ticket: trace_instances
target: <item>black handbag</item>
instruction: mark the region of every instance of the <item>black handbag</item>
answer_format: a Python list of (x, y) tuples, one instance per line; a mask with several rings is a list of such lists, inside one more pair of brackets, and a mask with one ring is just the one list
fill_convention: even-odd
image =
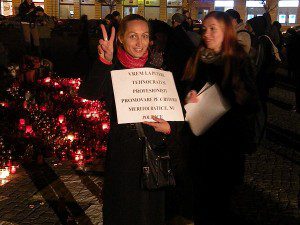
[(139, 137), (143, 142), (143, 163), (141, 177), (141, 185), (142, 189), (151, 190), (155, 190), (160, 189), (166, 187), (175, 186), (175, 181), (173, 173), (170, 164), (170, 159), (169, 152), (166, 147), (165, 143), (160, 145), (152, 146), (146, 136), (143, 129), (142, 124), (136, 122), (136, 126)]

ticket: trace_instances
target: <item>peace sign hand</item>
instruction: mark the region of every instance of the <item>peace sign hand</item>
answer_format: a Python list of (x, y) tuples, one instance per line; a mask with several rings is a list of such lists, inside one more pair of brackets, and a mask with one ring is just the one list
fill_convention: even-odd
[(99, 40), (98, 51), (99, 56), (104, 59), (110, 62), (112, 61), (113, 57), (115, 33), (115, 28), (113, 27), (112, 26), (110, 39), (108, 39), (108, 37), (106, 29), (104, 25), (102, 23), (100, 26), (102, 31), (103, 37), (104, 38)]

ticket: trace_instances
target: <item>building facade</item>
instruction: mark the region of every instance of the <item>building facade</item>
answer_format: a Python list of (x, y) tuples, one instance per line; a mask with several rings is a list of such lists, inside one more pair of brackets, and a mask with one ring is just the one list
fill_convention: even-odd
[[(214, 10), (225, 11), (228, 9), (233, 8), (237, 10), (245, 20), (252, 18), (252, 17), (262, 15), (265, 11), (262, 0), (198, 0), (194, 1), (190, 0), (122, 0), (114, 6), (112, 10), (116, 10), (120, 12), (122, 16), (125, 16), (132, 13), (137, 13), (149, 19), (159, 19), (167, 22), (175, 12), (181, 12), (183, 8), (187, 8), (191, 9), (191, 14), (193, 19), (201, 19), (210, 11)], [(103, 18), (110, 13), (110, 8), (107, 4), (100, 3), (96, 0), (33, 0), (34, 4), (42, 6), (47, 14), (61, 19), (76, 18), (74, 19), (80, 18), (81, 15), (86, 14), (89, 19), (98, 19)], [(300, 13), (299, 0), (266, 0), (266, 3), (270, 9), (270, 13), (273, 21), (278, 20), (283, 26), (292, 26), (300, 24)], [(17, 14), (21, 0), (1, 0), (1, 14), (7, 16)]]

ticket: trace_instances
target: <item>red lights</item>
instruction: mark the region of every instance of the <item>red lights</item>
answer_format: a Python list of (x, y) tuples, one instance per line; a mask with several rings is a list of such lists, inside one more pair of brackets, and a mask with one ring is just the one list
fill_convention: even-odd
[(61, 123), (62, 124), (65, 120), (65, 116), (63, 115), (59, 115), (58, 118), (59, 123)]
[(26, 122), (25, 119), (21, 118), (20, 120), (19, 118), (19, 125), (24, 126)]
[(109, 124), (105, 122), (103, 123), (102, 124), (102, 130), (104, 131), (108, 131), (109, 129)]
[(16, 166), (11, 166), (10, 172), (12, 173), (10, 174), (15, 174), (16, 172)]
[(25, 129), (25, 133), (29, 134), (33, 133), (33, 130), (31, 125), (27, 125)]
[(0, 102), (0, 105), (3, 107), (8, 108), (9, 106), (10, 105), (6, 102)]

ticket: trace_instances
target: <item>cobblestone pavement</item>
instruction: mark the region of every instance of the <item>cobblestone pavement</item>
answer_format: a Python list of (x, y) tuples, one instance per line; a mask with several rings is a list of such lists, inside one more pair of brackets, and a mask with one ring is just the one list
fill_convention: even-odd
[(299, 178), (300, 174), (300, 115), (292, 111), (295, 100), (294, 93), (290, 88), (276, 87), (271, 89), (270, 96), (270, 102), (268, 106), (269, 111), (267, 137), (257, 152), (247, 158), (246, 166), (245, 185), (238, 190), (233, 203), (234, 207), (238, 214), (251, 224), (260, 225), (287, 225), (300, 224), (300, 212), (298, 206), (299, 200), (297, 196), (300, 190), (300, 182)]
[[(300, 189), (300, 149), (299, 145), (300, 127), (300, 115), (291, 111), (295, 101), (292, 88), (280, 86), (271, 89), (269, 108), (269, 113), (267, 137), (257, 152), (247, 157), (245, 183), (246, 184), (237, 189), (232, 205), (236, 215), (242, 218), (240, 225), (300, 225), (300, 214), (297, 195)], [(85, 225), (102, 224), (102, 207), (101, 192), (103, 184), (102, 174), (83, 173), (72, 168), (70, 163), (62, 163), (50, 158), (45, 165), (28, 164), (21, 167), (16, 174), (12, 176), (10, 182), (0, 186), (0, 225), (19, 224), (81, 224)]]

